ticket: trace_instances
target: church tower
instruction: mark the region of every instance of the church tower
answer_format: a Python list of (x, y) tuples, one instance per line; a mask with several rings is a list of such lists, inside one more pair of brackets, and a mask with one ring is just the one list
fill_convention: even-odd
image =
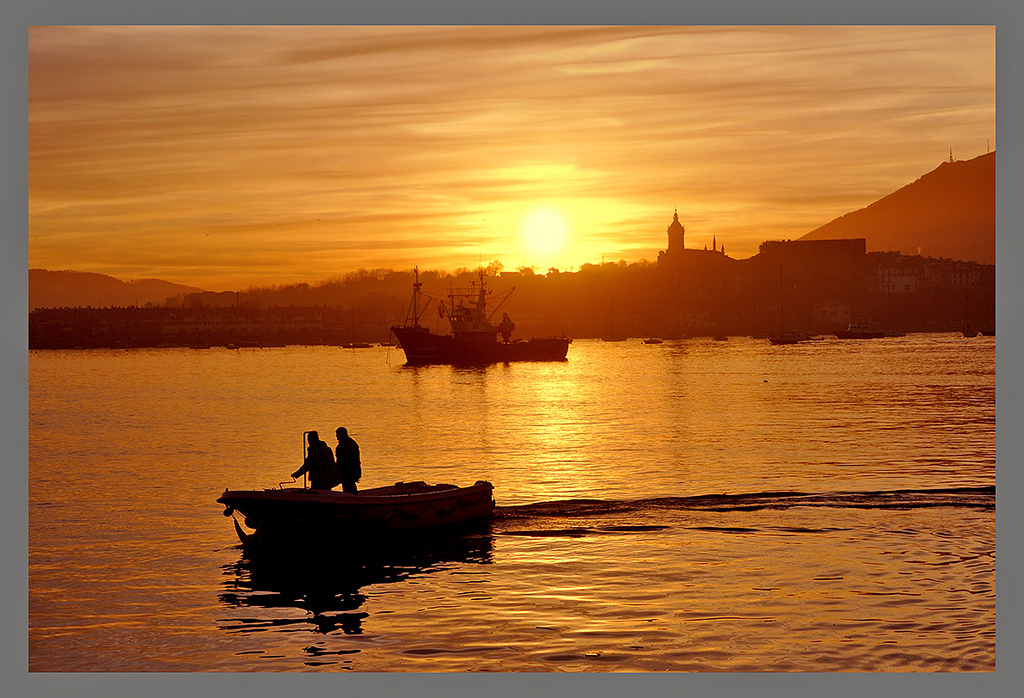
[(672, 223), (667, 227), (668, 239), (668, 245), (667, 252), (671, 253), (684, 250), (684, 237), (685, 229), (683, 225), (679, 222), (677, 209), (674, 213)]

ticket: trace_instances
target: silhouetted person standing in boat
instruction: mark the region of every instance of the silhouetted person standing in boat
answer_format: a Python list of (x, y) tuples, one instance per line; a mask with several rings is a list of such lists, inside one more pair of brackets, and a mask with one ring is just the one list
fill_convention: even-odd
[(361, 478), (361, 464), (358, 444), (348, 434), (346, 428), (340, 427), (335, 431), (338, 442), (336, 449), (337, 466), (340, 472), (343, 492), (357, 494), (356, 482)]
[(310, 488), (329, 490), (341, 482), (341, 478), (330, 447), (323, 441), (319, 439), (318, 432), (310, 431), (307, 436), (308, 442), (308, 451), (303, 465), (299, 470), (292, 474), (292, 478), (297, 478), (305, 473), (309, 473), (310, 481)]

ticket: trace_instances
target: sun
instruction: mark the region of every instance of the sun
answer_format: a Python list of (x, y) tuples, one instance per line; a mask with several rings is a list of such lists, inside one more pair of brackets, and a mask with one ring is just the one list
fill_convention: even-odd
[(570, 229), (568, 219), (558, 208), (551, 206), (541, 206), (533, 209), (526, 213), (521, 224), (520, 231), (522, 243), (525, 251), (532, 258), (543, 258), (536, 261), (546, 261), (562, 252), (568, 243)]

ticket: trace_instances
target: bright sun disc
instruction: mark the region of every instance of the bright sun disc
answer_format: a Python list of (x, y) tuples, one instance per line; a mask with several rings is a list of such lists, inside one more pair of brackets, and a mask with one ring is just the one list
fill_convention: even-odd
[(565, 247), (568, 239), (569, 227), (566, 217), (557, 209), (550, 207), (533, 209), (524, 217), (521, 227), (521, 234), (524, 247), (530, 255), (548, 257), (562, 251)]

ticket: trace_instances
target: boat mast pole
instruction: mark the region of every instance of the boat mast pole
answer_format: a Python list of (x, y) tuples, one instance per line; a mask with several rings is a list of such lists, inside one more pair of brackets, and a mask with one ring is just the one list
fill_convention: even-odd
[(413, 299), (413, 327), (418, 326), (418, 296), (422, 285), (418, 279), (418, 266), (414, 267), (415, 280), (413, 286), (414, 290)]
[(486, 316), (486, 301), (485, 271), (481, 268), (479, 272), (480, 285), (480, 289), (477, 304), (478, 309), (482, 315)]

